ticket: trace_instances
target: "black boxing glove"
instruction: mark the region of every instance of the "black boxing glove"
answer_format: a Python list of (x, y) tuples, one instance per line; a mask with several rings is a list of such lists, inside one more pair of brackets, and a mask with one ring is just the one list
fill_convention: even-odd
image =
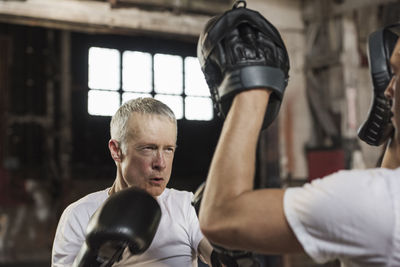
[(73, 267), (111, 266), (114, 263), (120, 260), (123, 252), (127, 246), (133, 255), (143, 253), (150, 245), (156, 233), (161, 217), (161, 210), (156, 200), (146, 192), (140, 189), (134, 188), (127, 188), (109, 197), (99, 209), (94, 214), (90, 220), (87, 229), (86, 239), (74, 262)]
[(394, 129), (391, 120), (392, 115), (391, 108), (391, 101), (385, 97), (384, 92), (389, 84), (392, 77), (390, 66), (390, 57), (398, 38), (398, 35), (391, 31), (389, 26), (374, 32), (369, 36), (368, 43), (368, 57), (370, 70), (373, 86), (373, 100), (370, 107), (366, 121), (361, 125), (358, 131), (359, 138), (370, 145), (378, 146), (384, 143), (392, 134)]
[(263, 129), (267, 128), (277, 116), (288, 80), (288, 74), (290, 66), (286, 48), (277, 29), (258, 12), (242, 7), (238, 7), (238, 3), (245, 1), (238, 1), (232, 9), (219, 16), (212, 18), (206, 25), (198, 40), (197, 55), (211, 94), (218, 116), (225, 119), (234, 96), (242, 91), (258, 88), (267, 88), (272, 90), (263, 124)]
[[(260, 265), (259, 261), (256, 258), (252, 252), (225, 249), (225, 248), (211, 243), (213, 250), (211, 256), (211, 267), (220, 267), (224, 266), (229, 267), (259, 267)], [(199, 214), (202, 199), (205, 187), (205, 182), (203, 182), (197, 189), (192, 200), (192, 205), (195, 209), (197, 214)]]

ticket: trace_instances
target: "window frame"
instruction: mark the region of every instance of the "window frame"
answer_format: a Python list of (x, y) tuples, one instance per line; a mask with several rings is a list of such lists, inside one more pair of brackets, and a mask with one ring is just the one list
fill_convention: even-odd
[[(117, 92), (119, 95), (119, 103), (123, 104), (123, 93), (128, 92), (128, 93), (132, 92), (123, 90), (123, 55), (125, 51), (135, 51), (147, 53), (151, 54), (152, 82), (152, 88), (150, 94), (153, 97), (159, 93), (155, 93), (154, 68), (154, 56), (157, 54), (175, 55), (181, 57), (182, 61), (182, 92), (180, 95), (170, 94), (162, 94), (160, 95), (175, 96), (180, 96), (182, 99), (182, 118), (179, 118), (178, 121), (196, 121), (203, 122), (212, 121), (216, 119), (216, 114), (211, 103), (212, 117), (210, 120), (194, 119), (188, 119), (185, 115), (185, 101), (186, 97), (195, 97), (209, 99), (212, 101), (210, 96), (187, 95), (185, 91), (185, 57), (196, 57), (196, 42), (177, 41), (166, 39), (161, 39), (163, 41), (156, 41), (160, 39), (146, 36), (139, 39), (132, 37), (136, 41), (132, 42), (127, 42), (123, 39), (130, 39), (129, 37), (121, 36), (111, 36), (107, 36), (102, 40), (95, 38), (87, 43), (87, 64), (89, 61), (89, 51), (90, 47), (99, 47), (103, 48), (116, 49), (119, 53), (120, 68), (119, 71), (119, 86), (118, 90), (113, 90), (101, 89), (101, 91)], [(86, 77), (87, 83), (87, 93), (91, 90), (97, 90), (94, 88), (89, 88), (88, 80), (88, 76)], [(101, 115), (89, 114), (87, 109), (88, 116), (100, 116), (111, 117), (108, 115)], [(89, 99), (87, 99), (87, 107), (89, 104)], [(88, 64), (86, 65), (88, 75)]]

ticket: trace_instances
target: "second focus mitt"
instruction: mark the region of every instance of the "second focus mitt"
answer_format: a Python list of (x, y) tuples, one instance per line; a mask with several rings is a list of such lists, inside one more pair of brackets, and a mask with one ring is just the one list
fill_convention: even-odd
[(391, 135), (393, 131), (393, 126), (391, 122), (392, 113), (391, 110), (391, 104), (384, 94), (384, 92), (389, 84), (392, 77), (390, 66), (390, 58), (398, 38), (398, 35), (391, 31), (389, 26), (374, 32), (369, 36), (368, 43), (368, 57), (371, 77), (373, 85), (373, 97), (367, 118), (361, 126), (358, 131), (359, 138), (370, 145), (378, 146), (384, 143)]

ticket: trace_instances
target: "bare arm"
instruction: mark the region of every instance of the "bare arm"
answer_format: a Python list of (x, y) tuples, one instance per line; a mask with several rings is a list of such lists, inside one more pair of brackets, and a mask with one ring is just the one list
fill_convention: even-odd
[(211, 265), (211, 254), (213, 250), (213, 248), (206, 238), (203, 238), (200, 242), (198, 246), (198, 250), (200, 257), (203, 262), (208, 264)]
[(225, 122), (211, 165), (207, 180), (200, 216), (200, 225), (203, 232), (210, 241), (228, 248), (259, 252), (260, 253), (277, 253), (302, 252), (301, 247), (291, 230), (285, 218), (283, 210), (283, 200), (284, 190), (276, 189), (253, 190), (257, 141), (266, 109), (270, 92), (263, 89), (242, 92), (235, 97)]

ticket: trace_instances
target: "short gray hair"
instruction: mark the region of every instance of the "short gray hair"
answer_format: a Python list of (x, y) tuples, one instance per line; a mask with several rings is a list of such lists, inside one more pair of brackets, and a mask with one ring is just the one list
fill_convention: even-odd
[(117, 140), (122, 146), (126, 143), (128, 135), (127, 123), (131, 115), (135, 112), (142, 114), (157, 115), (164, 116), (169, 119), (177, 126), (177, 121), (175, 116), (173, 112), (167, 105), (162, 102), (150, 97), (144, 98), (138, 98), (130, 100), (124, 103), (116, 112), (112, 118), (110, 124), (110, 132), (111, 138)]

